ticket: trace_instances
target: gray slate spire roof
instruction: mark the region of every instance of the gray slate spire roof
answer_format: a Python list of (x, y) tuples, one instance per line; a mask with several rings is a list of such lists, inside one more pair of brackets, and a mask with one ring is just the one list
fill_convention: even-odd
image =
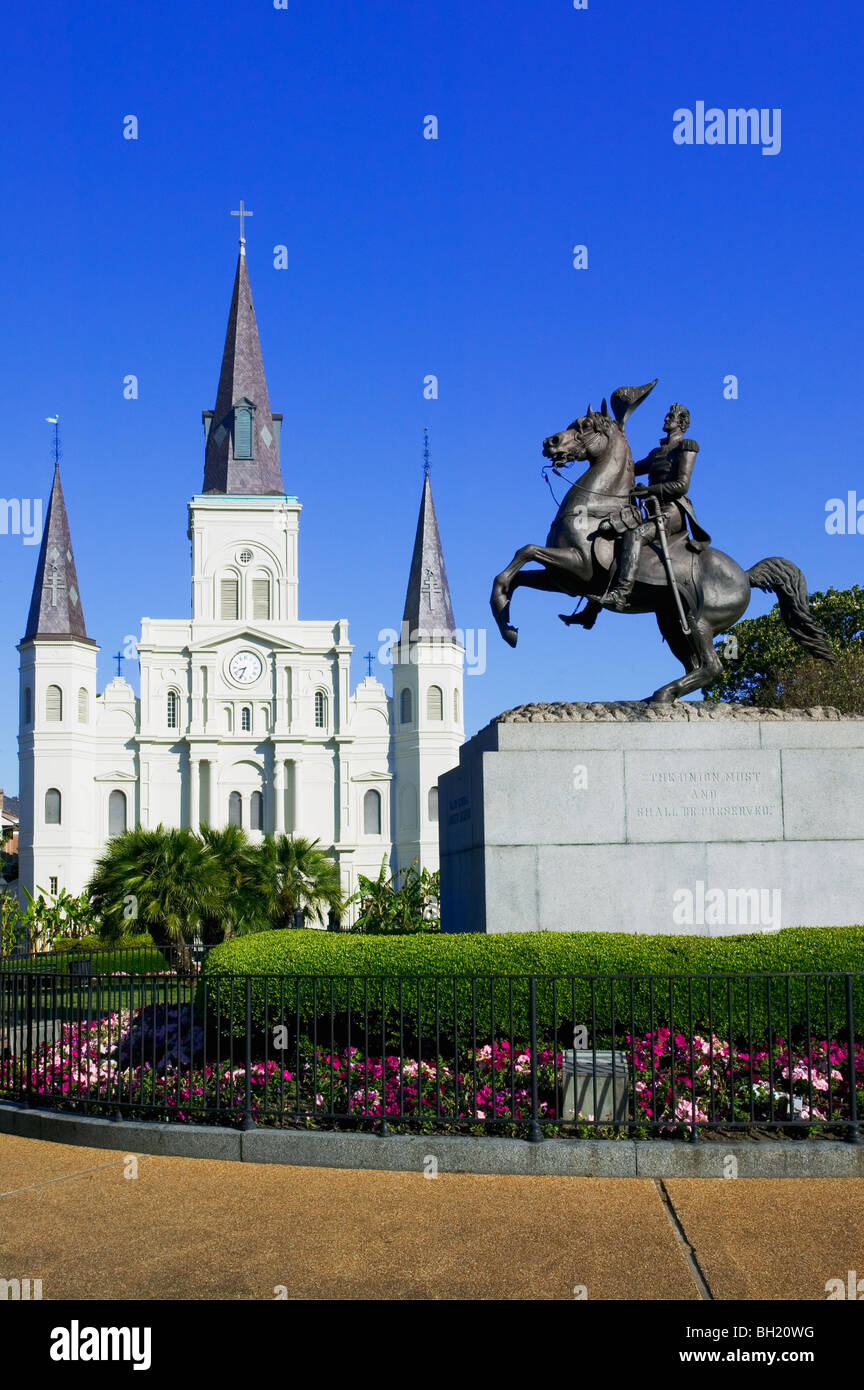
[[(207, 435), (203, 491), (230, 494), (280, 495), (284, 493), (279, 460), (279, 439), (271, 411), (246, 263), (245, 248), (242, 243), (238, 259), (215, 408), (211, 418)], [(254, 406), (252, 459), (235, 458), (234, 407), (245, 402)]]
[(44, 528), (24, 640), (35, 638), (68, 639), (73, 637), (88, 642), (58, 465), (55, 465), (53, 485)]
[(402, 624), (408, 623), (409, 633), (455, 633), (455, 628), (451, 600), (428, 472), (424, 482)]

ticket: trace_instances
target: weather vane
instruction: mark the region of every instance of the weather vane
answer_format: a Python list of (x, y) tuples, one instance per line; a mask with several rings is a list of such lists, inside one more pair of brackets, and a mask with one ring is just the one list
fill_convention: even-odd
[(59, 466), (60, 454), (59, 419), (59, 413), (52, 417), (46, 417), (46, 422), (54, 425), (54, 455), (55, 467)]
[(241, 247), (245, 247), (244, 218), (254, 216), (253, 212), (245, 208), (244, 202), (241, 198), (238, 210), (231, 210), (231, 215), (240, 217), (240, 243)]

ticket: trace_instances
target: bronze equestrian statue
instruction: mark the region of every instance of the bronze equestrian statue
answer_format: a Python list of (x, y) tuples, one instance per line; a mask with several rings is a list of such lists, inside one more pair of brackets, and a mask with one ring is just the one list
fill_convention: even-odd
[[(654, 388), (656, 380), (644, 386), (618, 388), (596, 413), (591, 408), (563, 431), (544, 440), (543, 453), (556, 471), (573, 462), (587, 461), (588, 469), (572, 484), (561, 503), (544, 546), (524, 545), (493, 583), (491, 607), (504, 640), (515, 647), (519, 631), (510, 623), (510, 601), (515, 588), (528, 587), (588, 599), (585, 611), (561, 619), (590, 629), (603, 607), (622, 613), (655, 613), (661, 634), (687, 673), (655, 691), (649, 700), (665, 704), (710, 684), (723, 668), (713, 638), (729, 629), (746, 611), (752, 587), (775, 593), (783, 620), (792, 637), (815, 656), (830, 661), (834, 659), (826, 634), (812, 618), (804, 574), (791, 561), (778, 557), (764, 559), (745, 572), (732, 558), (710, 545), (710, 536), (698, 523), (687, 491), (699, 445), (685, 437), (690, 415), (682, 405), (674, 404), (666, 415), (664, 441), (636, 466), (626, 436), (626, 421)], [(648, 485), (636, 485), (635, 475), (648, 472)], [(543, 566), (537, 571), (522, 568), (530, 562)]]

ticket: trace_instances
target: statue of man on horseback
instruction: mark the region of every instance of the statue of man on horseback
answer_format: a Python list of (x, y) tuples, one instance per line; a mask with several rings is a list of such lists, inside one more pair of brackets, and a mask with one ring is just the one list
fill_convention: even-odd
[[(691, 419), (685, 407), (673, 403), (664, 422), (665, 438), (641, 463), (635, 465), (626, 436), (626, 420), (653, 390), (656, 380), (644, 386), (618, 388), (597, 413), (590, 408), (561, 433), (547, 437), (542, 450), (556, 472), (577, 461), (588, 462), (587, 470), (571, 485), (560, 506), (544, 546), (524, 545), (494, 583), (490, 604), (503, 638), (514, 647), (519, 633), (510, 621), (510, 600), (517, 587), (529, 587), (588, 599), (584, 613), (561, 617), (564, 622), (590, 628), (603, 608), (622, 613), (654, 612), (662, 635), (685, 668), (685, 675), (656, 690), (649, 699), (664, 704), (711, 683), (722, 667), (713, 643), (715, 636), (728, 630), (746, 610), (752, 587), (775, 592), (784, 622), (793, 637), (818, 658), (834, 660), (827, 638), (811, 616), (804, 575), (792, 562), (778, 557), (766, 558), (746, 572), (730, 557), (710, 545), (710, 535), (699, 525), (688, 493), (698, 445), (685, 436)], [(635, 476), (648, 473), (648, 483), (636, 486)], [(523, 568), (533, 562), (541, 569)]]

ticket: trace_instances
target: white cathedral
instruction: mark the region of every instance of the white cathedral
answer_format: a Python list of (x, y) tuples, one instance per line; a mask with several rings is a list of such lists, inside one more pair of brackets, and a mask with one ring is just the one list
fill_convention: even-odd
[(338, 862), (346, 895), (356, 890), (358, 873), (376, 876), (385, 857), (394, 873), (411, 865), (438, 868), (437, 777), (457, 763), (463, 736), (463, 650), (454, 620), (427, 467), (399, 641), (393, 646), (393, 692), (369, 675), (351, 692), (348, 621), (298, 617), (298, 498), (285, 494), (280, 465), (280, 415), (271, 413), (242, 236), (215, 407), (202, 413), (206, 439), (203, 489), (187, 504), (192, 573), (190, 618), (142, 620), (139, 648), (140, 698), (121, 676), (97, 692), (97, 644), (87, 635), (58, 467), (54, 477), (20, 661), (19, 753), (20, 785), (19, 883), (30, 890), (81, 892), (107, 840), (133, 826), (242, 825), (252, 837), (291, 832), (316, 839)]

